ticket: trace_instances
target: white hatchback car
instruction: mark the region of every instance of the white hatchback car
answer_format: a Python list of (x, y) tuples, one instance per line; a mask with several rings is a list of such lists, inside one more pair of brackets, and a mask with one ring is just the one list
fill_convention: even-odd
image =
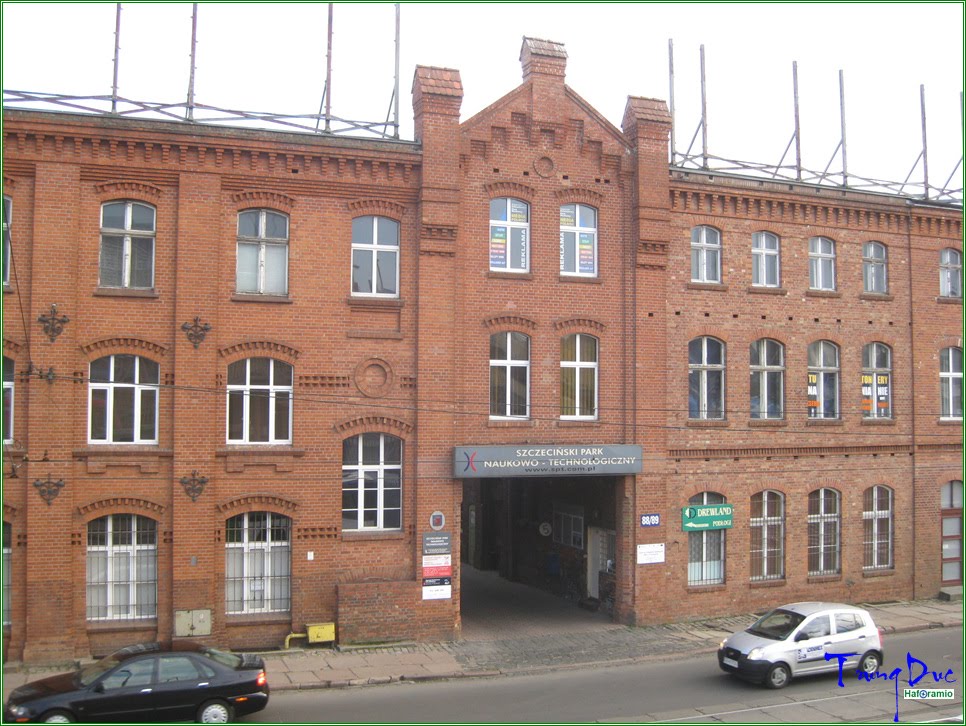
[(842, 664), (845, 669), (859, 668), (868, 673), (875, 673), (884, 659), (880, 633), (868, 611), (850, 605), (820, 602), (802, 602), (782, 606), (768, 612), (746, 630), (734, 634), (721, 642), (718, 652), (718, 661), (722, 670), (748, 680), (763, 683), (771, 688), (782, 688), (795, 676), (838, 671), (841, 659), (831, 656), (850, 654)]

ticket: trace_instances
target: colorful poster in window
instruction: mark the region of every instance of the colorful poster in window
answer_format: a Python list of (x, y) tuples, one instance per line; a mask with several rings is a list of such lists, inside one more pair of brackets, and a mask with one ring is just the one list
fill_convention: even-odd
[(528, 222), (528, 205), (524, 202), (518, 200), (510, 199), (510, 222), (520, 222), (524, 223)]
[(579, 272), (583, 274), (595, 274), (595, 262), (594, 235), (587, 233), (580, 233), (578, 246)]
[(809, 415), (815, 416), (818, 413), (819, 404), (818, 399), (818, 374), (813, 372), (808, 372), (807, 399), (807, 407), (809, 410)]
[(490, 265), (491, 269), (505, 269), (507, 266), (507, 227), (491, 226), (490, 253)]
[(886, 373), (876, 374), (876, 408), (879, 416), (890, 416), (890, 374)]
[(862, 374), (861, 379), (861, 393), (862, 397), (860, 406), (863, 414), (867, 416), (872, 415), (873, 407), (873, 380), (874, 378), (872, 374)]
[(576, 211), (576, 205), (564, 205), (560, 207), (560, 223), (561, 227), (573, 227), (577, 226)]

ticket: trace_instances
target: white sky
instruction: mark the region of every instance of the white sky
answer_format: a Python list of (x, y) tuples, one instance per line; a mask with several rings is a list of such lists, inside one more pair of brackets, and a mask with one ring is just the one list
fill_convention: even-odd
[[(709, 151), (718, 156), (776, 164), (793, 133), (792, 61), (798, 61), (803, 166), (820, 172), (830, 161), (840, 138), (838, 71), (844, 70), (849, 173), (901, 182), (912, 170), (922, 146), (919, 86), (926, 85), (930, 182), (943, 185), (962, 154), (963, 2), (944, 3), (808, 4), (494, 3), (402, 4), (400, 111), (403, 138), (412, 139), (411, 85), (416, 64), (460, 69), (464, 87), (463, 118), (467, 119), (521, 83), (520, 50), (523, 35), (564, 42), (568, 53), (567, 83), (619, 128), (628, 95), (669, 99), (668, 40), (674, 40), (677, 151), (685, 151), (700, 122), (699, 46), (705, 45)], [(325, 76), (327, 4), (200, 3), (195, 98), (199, 103), (248, 111), (318, 113)], [(3, 2), (3, 89), (83, 95), (110, 95), (113, 70), (115, 3), (65, 4)], [(331, 113), (345, 118), (384, 121), (390, 106), (394, 68), (394, 8), (390, 3), (335, 4)], [(141, 101), (183, 102), (187, 96), (192, 5), (129, 3), (122, 10), (119, 95)], [(962, 168), (950, 186), (962, 186)], [(922, 180), (921, 164), (911, 180)], [(830, 168), (841, 170), (839, 156)]]

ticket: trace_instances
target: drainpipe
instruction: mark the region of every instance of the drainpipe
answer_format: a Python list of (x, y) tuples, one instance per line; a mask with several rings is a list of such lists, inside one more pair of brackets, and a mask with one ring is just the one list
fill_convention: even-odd
[[(911, 236), (912, 218), (911, 209), (906, 214), (907, 228), (906, 232), (908, 256), (907, 272), (909, 284), (909, 338), (911, 369), (910, 383), (911, 389), (911, 412), (912, 426), (911, 430), (912, 446), (911, 445), (913, 482), (912, 493), (912, 570), (912, 600), (916, 599), (917, 573), (916, 544), (916, 526), (917, 514), (916, 510), (918, 481), (917, 470), (917, 443), (916, 428), (917, 424), (916, 405), (916, 364), (913, 345), (915, 340), (915, 307), (913, 301), (913, 263), (912, 259), (913, 249)], [(895, 513), (893, 519), (893, 529), (895, 526)], [(893, 550), (896, 542), (893, 538)]]

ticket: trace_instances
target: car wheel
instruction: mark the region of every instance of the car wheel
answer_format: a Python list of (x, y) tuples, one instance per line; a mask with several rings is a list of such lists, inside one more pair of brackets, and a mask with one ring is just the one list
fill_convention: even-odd
[(198, 713), (197, 722), (202, 723), (231, 723), (233, 716), (231, 707), (223, 701), (209, 701), (202, 705)]
[(779, 689), (785, 687), (791, 679), (791, 675), (788, 666), (782, 663), (779, 663), (772, 666), (767, 673), (765, 680), (765, 684), (770, 688), (775, 689)]
[(68, 712), (63, 710), (55, 710), (48, 712), (42, 717), (41, 721), (45, 723), (73, 723), (75, 720), (73, 716)]
[(878, 669), (881, 663), (877, 653), (870, 651), (863, 655), (858, 664), (858, 670), (868, 674), (874, 674)]

